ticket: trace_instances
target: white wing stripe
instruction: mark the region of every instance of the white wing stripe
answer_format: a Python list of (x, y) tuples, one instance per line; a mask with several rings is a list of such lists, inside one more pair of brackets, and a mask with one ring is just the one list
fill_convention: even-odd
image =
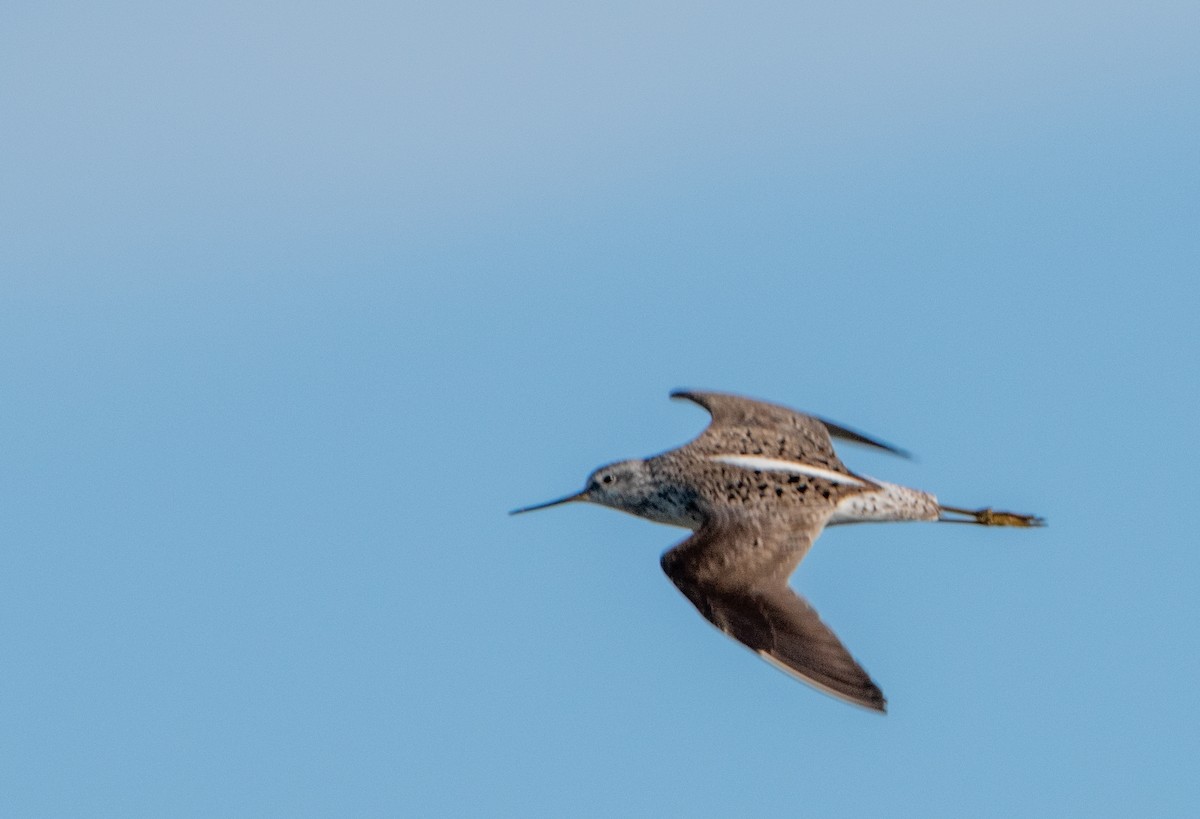
[(709, 460), (752, 470), (771, 471), (779, 471), (805, 475), (822, 479), (835, 483), (862, 486), (868, 486), (866, 482), (855, 477), (823, 468), (801, 463), (757, 456), (739, 455), (709, 455)]

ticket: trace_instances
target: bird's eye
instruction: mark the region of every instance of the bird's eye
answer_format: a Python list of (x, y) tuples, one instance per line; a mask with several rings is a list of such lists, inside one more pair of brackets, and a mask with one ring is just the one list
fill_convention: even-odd
[(604, 484), (611, 484), (613, 481), (613, 476), (610, 474), (605, 474), (601, 479)]

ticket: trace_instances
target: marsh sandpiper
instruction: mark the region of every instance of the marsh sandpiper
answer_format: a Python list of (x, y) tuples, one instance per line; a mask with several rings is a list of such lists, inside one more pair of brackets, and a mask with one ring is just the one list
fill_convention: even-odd
[(718, 392), (678, 391), (671, 397), (693, 401), (709, 412), (712, 422), (693, 442), (650, 458), (621, 461), (595, 470), (582, 491), (554, 501), (514, 510), (516, 514), (576, 501), (597, 503), (658, 522), (688, 528), (694, 533), (662, 556), (661, 565), (667, 575), (708, 621), (786, 673), (847, 702), (882, 712), (887, 708), (882, 692), (808, 603), (791, 589), (787, 581), (825, 526), (861, 522), (936, 521), (1033, 528), (1045, 524), (1041, 518), (984, 508), (972, 510), (943, 505), (931, 494), (851, 472), (834, 452), (831, 436), (904, 455), (894, 447), (834, 423), (772, 404)]

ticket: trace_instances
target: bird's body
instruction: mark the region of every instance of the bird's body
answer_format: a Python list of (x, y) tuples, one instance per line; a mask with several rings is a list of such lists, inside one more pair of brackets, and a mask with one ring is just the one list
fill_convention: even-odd
[(988, 510), (970, 511), (941, 506), (932, 494), (854, 474), (834, 453), (830, 435), (889, 450), (893, 448), (835, 424), (776, 405), (721, 393), (679, 392), (672, 395), (702, 405), (712, 416), (712, 423), (699, 437), (683, 446), (647, 459), (622, 461), (594, 471), (584, 491), (561, 500), (515, 511), (521, 512), (574, 500), (592, 501), (651, 520), (692, 530), (694, 534), (663, 555), (662, 568), (674, 583), (708, 620), (782, 670), (835, 696), (872, 709), (885, 710), (884, 696), (813, 609), (790, 589), (786, 581), (825, 526), (851, 522), (952, 519), (946, 513), (966, 516), (961, 522), (1024, 526), (1040, 525), (1040, 519)]

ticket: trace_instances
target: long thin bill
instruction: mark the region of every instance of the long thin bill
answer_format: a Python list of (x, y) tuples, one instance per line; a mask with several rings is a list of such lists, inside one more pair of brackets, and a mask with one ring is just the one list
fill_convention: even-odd
[(583, 499), (585, 493), (579, 492), (553, 501), (542, 503), (512, 510), (509, 514), (514, 515), (547, 508)]

